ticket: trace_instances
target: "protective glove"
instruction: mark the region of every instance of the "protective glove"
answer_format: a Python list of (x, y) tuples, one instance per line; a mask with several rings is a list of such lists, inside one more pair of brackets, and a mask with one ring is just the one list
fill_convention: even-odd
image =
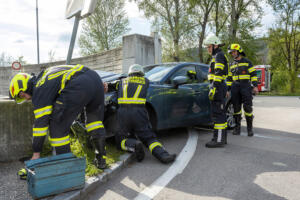
[(27, 178), (27, 172), (25, 168), (21, 168), (23, 169), (19, 170), (17, 174), (21, 180), (26, 180)]
[(215, 91), (216, 93), (216, 88), (215, 87), (211, 87), (213, 88), (210, 88), (208, 96), (210, 98), (208, 99), (212, 101), (213, 99), (214, 101)]

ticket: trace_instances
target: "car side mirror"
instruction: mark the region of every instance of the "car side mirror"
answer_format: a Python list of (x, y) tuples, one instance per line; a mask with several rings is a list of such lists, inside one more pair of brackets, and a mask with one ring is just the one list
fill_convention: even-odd
[(172, 80), (173, 84), (175, 87), (176, 88), (178, 88), (179, 85), (186, 84), (187, 82), (187, 77), (183, 76), (178, 76), (176, 77)]

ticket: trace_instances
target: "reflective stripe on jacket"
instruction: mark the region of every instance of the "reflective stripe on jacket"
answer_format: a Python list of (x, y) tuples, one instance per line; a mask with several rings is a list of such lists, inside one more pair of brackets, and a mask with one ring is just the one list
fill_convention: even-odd
[(208, 76), (208, 80), (212, 83), (214, 87), (218, 86), (221, 82), (225, 80), (228, 74), (228, 60), (226, 56), (224, 54), (221, 49), (218, 49), (217, 48), (215, 56), (214, 54), (210, 64)]
[(230, 67), (230, 71), (227, 78), (226, 83), (227, 81), (227, 86), (231, 86), (233, 82), (238, 81), (246, 82), (248, 81), (250, 85), (250, 81), (256, 88), (257, 84), (257, 79), (256, 70), (253, 66), (251, 62), (247, 59), (243, 57), (243, 58), (239, 60), (235, 60), (231, 65)]
[(147, 78), (140, 76), (130, 76), (126, 78), (122, 80), (121, 80), (118, 86), (118, 104), (123, 105), (121, 104), (134, 105), (143, 105), (147, 102), (146, 101), (147, 90), (149, 86), (149, 81)]

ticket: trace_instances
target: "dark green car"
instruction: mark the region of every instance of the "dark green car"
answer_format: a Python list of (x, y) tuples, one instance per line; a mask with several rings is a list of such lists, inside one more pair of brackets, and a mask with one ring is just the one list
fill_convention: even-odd
[[(147, 97), (146, 107), (148, 111), (150, 119), (153, 129), (160, 130), (182, 127), (205, 126), (210, 126), (212, 123), (210, 115), (210, 103), (208, 96), (209, 84), (207, 80), (207, 76), (209, 65), (198, 63), (165, 63), (163, 64), (150, 65), (144, 67), (145, 75), (150, 81), (150, 85), (148, 90)], [(114, 125), (115, 117), (112, 117), (113, 109), (117, 107), (113, 100), (114, 93), (108, 93), (106, 96), (107, 111), (105, 115), (106, 120), (106, 128), (114, 127)], [(105, 76), (103, 73), (99, 72), (104, 82), (109, 82), (120, 78), (122, 75), (113, 74)], [(229, 126), (233, 126), (231, 113), (228, 113), (228, 120)], [(110, 120), (106, 118), (114, 118)]]

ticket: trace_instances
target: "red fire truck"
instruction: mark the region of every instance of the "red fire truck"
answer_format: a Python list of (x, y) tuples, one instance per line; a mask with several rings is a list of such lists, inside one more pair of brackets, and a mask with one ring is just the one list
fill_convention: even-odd
[(271, 77), (271, 72), (270, 70), (271, 66), (269, 65), (257, 65), (255, 66), (254, 66), (257, 72), (258, 82), (258, 89), (260, 92), (265, 91), (270, 91)]

